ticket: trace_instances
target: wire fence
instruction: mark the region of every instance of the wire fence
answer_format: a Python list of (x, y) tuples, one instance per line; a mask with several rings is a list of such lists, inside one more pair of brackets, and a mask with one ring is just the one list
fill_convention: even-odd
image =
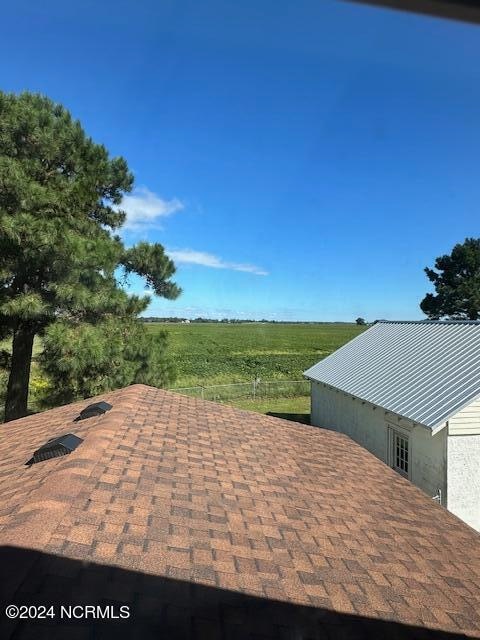
[(306, 380), (284, 381), (264, 381), (256, 379), (250, 382), (225, 384), (208, 386), (201, 386), (177, 388), (170, 389), (172, 391), (186, 395), (214, 401), (218, 402), (241, 399), (249, 399), (253, 400), (267, 398), (281, 398), (307, 396), (310, 394), (310, 383)]

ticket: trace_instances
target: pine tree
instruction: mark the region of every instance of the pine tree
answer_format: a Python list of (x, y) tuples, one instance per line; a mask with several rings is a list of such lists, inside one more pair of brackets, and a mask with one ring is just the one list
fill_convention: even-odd
[(138, 273), (155, 294), (169, 298), (176, 298), (181, 290), (170, 280), (176, 269), (161, 245), (143, 243), (127, 249), (116, 232), (126, 219), (120, 207), (123, 194), (132, 190), (133, 178), (123, 158), (111, 158), (105, 147), (92, 141), (64, 107), (41, 95), (26, 93), (15, 95), (0, 92), (0, 334), (12, 337), (12, 350), (5, 406), (5, 421), (26, 415), (33, 342), (36, 335), (42, 335), (48, 326), (59, 321), (72, 324), (87, 323), (95, 324), (109, 317), (134, 318), (147, 307), (150, 298), (128, 295), (119, 285), (117, 278), (119, 267), (125, 274)]
[(172, 364), (167, 358), (165, 353), (167, 335), (165, 331), (150, 332), (145, 325), (134, 318), (119, 318), (107, 317), (96, 324), (84, 323), (73, 324), (62, 321), (54, 323), (47, 328), (43, 337), (43, 351), (39, 357), (39, 363), (48, 377), (49, 387), (44, 394), (44, 404), (48, 407), (70, 402), (80, 397), (85, 398), (97, 395), (109, 390), (123, 387), (132, 383), (141, 383), (156, 386), (163, 386), (173, 381), (174, 376)]

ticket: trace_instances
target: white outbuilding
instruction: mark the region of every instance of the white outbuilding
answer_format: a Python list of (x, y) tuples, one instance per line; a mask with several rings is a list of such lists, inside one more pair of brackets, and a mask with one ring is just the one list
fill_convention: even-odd
[(380, 321), (308, 370), (304, 374), (311, 382), (311, 424), (345, 433), (443, 505), (471, 526), (480, 531), (480, 322), (443, 321)]

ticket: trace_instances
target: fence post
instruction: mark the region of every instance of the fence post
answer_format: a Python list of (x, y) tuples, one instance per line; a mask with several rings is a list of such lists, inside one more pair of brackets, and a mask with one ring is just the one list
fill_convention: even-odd
[(253, 390), (253, 400), (257, 399), (256, 398), (256, 380), (253, 380), (252, 384)]
[(202, 385), (201, 390), (201, 397), (203, 401), (204, 399), (204, 388)]

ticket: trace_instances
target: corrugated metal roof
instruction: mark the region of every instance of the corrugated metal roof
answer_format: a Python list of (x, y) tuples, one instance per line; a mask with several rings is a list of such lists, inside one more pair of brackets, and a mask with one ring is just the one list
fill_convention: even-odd
[(407, 322), (379, 321), (367, 330), (303, 373), (307, 378), (324, 383), (404, 417), (433, 429), (441, 425), (480, 394), (480, 322), (467, 322), (415, 321)]

